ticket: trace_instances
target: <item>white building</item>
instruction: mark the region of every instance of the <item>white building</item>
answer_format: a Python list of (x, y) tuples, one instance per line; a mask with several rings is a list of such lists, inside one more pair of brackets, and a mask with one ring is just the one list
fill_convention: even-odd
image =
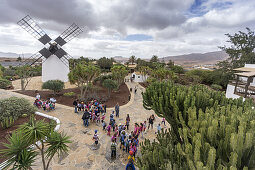
[(230, 83), (227, 85), (226, 96), (227, 98), (231, 98), (235, 99), (241, 97), (241, 96), (245, 98), (247, 97), (254, 98), (255, 96), (255, 64), (245, 64), (245, 66), (240, 68), (234, 69), (234, 70), (239, 72), (234, 74), (237, 76), (235, 81), (228, 82)]
[(147, 80), (148, 76), (149, 75), (144, 75), (139, 72), (133, 72), (131, 76), (134, 82), (145, 82)]

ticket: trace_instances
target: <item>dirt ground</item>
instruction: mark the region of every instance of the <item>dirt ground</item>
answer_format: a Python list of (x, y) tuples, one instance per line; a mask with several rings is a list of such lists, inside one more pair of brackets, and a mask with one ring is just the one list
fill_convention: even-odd
[[(6, 139), (8, 136), (9, 135), (19, 127), (19, 125), (23, 124), (29, 121), (29, 116), (24, 118), (22, 117), (21, 117), (14, 122), (14, 125), (9, 128), (5, 129), (3, 129), (0, 125), (0, 150), (4, 149), (5, 148), (3, 144), (3, 143), (7, 143), (7, 139)], [(46, 123), (47, 122), (49, 123), (50, 121), (51, 120), (44, 117), (37, 115), (35, 115), (35, 119), (37, 120), (41, 120), (44, 119)], [(6, 160), (5, 158), (1, 157), (0, 158), (0, 163)]]
[[(90, 95), (87, 97), (90, 99), (96, 99), (101, 102), (106, 104), (108, 106), (106, 107), (111, 107), (115, 106), (117, 102), (118, 102), (120, 106), (125, 104), (128, 103), (130, 93), (128, 88), (125, 83), (120, 86), (120, 90), (116, 92), (112, 92), (110, 98), (108, 98), (108, 90), (99, 86), (96, 86), (94, 91), (90, 91), (86, 94)], [(42, 100), (45, 100), (49, 98), (54, 97), (57, 101), (57, 103), (69, 106), (73, 106), (73, 101), (79, 97), (77, 96), (81, 93), (80, 92), (79, 88), (72, 88), (68, 89), (63, 90), (59, 93), (54, 96), (52, 91), (40, 90), (38, 91), (40, 95)], [(36, 94), (35, 90), (28, 90), (22, 91), (18, 90), (20, 91), (15, 91), (15, 92), (34, 97), (36, 96)], [(72, 97), (62, 95), (68, 92), (74, 92), (75, 94), (76, 95)]]

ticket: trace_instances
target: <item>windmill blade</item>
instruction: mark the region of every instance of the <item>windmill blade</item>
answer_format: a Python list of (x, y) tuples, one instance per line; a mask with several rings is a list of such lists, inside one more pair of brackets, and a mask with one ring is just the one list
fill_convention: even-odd
[(78, 36), (79, 34), (83, 32), (74, 22), (70, 27), (65, 30), (60, 36), (55, 39), (55, 42), (61, 46), (62, 46), (73, 39), (74, 38)]
[(45, 45), (46, 44), (51, 41), (51, 39), (41, 28), (28, 14), (27, 16), (26, 16), (16, 23), (19, 25), (29, 33), (35, 38), (39, 40), (39, 41)]
[(68, 54), (67, 54), (63, 56), (59, 59), (68, 67), (69, 67), (69, 60), (74, 58), (70, 55)]
[(41, 59), (42, 59), (42, 64), (45, 60), (44, 57), (42, 56), (44, 55), (42, 55), (38, 52), (34, 54), (30, 57), (21, 63), (19, 66), (24, 65), (30, 65), (30, 66), (34, 64)]

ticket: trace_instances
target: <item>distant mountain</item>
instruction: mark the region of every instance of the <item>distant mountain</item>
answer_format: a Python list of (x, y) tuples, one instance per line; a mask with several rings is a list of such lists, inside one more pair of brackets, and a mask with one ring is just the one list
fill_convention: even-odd
[(21, 57), (23, 57), (23, 54), (25, 58), (28, 58), (33, 54), (29, 53), (20, 54), (8, 52), (0, 52), (0, 57), (11, 58), (16, 58), (20, 56)]
[(185, 65), (192, 65), (209, 64), (214, 64), (218, 62), (219, 61), (225, 60), (228, 56), (228, 54), (223, 51), (214, 51), (216, 52), (200, 53), (194, 53), (183, 55), (173, 56), (169, 56), (162, 58), (160, 58), (160, 62), (161, 61), (165, 60), (163, 61), (167, 62), (170, 60), (174, 61), (176, 64)]
[(121, 56), (116, 56), (112, 58), (117, 62), (126, 62), (130, 59), (128, 58), (126, 58)]

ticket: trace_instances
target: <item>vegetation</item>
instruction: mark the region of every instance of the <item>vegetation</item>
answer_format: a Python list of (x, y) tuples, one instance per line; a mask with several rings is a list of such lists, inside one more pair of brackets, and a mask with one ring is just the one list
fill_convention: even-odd
[(211, 87), (212, 89), (217, 90), (222, 90), (222, 86), (221, 86), (217, 84), (212, 84)]
[(45, 82), (44, 82), (42, 86), (42, 89), (46, 89), (53, 90), (54, 95), (55, 97), (56, 93), (62, 91), (64, 88), (64, 82), (60, 80), (49, 80)]
[(184, 71), (183, 67), (176, 65), (174, 65), (170, 67), (171, 71), (175, 72), (173, 73), (183, 74), (184, 72)]
[[(46, 123), (42, 120), (36, 122), (34, 118), (31, 118), (30, 122), (24, 124), (18, 129), (9, 136), (8, 141), (4, 146), (7, 148), (0, 151), (2, 156), (8, 158), (7, 167), (13, 166), (13, 169), (30, 169), (34, 164), (36, 155), (40, 155), (41, 157), (44, 170), (49, 170), (49, 165), (54, 155), (58, 154), (58, 157), (63, 154), (68, 152), (68, 148), (67, 143), (71, 143), (70, 138), (63, 133), (53, 131), (54, 125)], [(38, 150), (34, 150), (29, 147), (32, 143)]]
[(36, 110), (36, 108), (32, 105), (31, 105), (29, 101), (23, 98), (11, 97), (6, 99), (0, 100), (0, 122), (4, 122), (5, 120), (5, 118), (11, 119), (11, 118), (15, 120), (19, 118), (22, 114), (27, 113), (25, 114), (29, 115), (33, 114)]
[(132, 64), (133, 65), (136, 61), (136, 57), (133, 55), (129, 58), (128, 62)]
[(17, 66), (16, 73), (19, 77), (21, 81), (21, 89), (23, 92), (26, 88), (28, 84), (31, 80), (34, 74), (34, 71), (32, 67), (27, 65), (18, 67)]
[(101, 59), (97, 60), (97, 65), (104, 71), (105, 71), (109, 72), (111, 68), (113, 65), (113, 59), (111, 59), (113, 58), (109, 59), (105, 57), (102, 57), (104, 58), (99, 58)]
[(75, 84), (76, 86), (80, 88), (80, 98), (83, 99), (84, 99), (88, 89), (89, 85), (90, 84), (98, 77), (100, 73), (100, 69), (94, 65), (90, 63), (84, 64), (80, 63), (76, 65), (75, 68), (72, 69), (68, 75), (69, 80), (71, 84)]
[(142, 144), (141, 149), (142, 156), (138, 160), (138, 166), (142, 169), (251, 169), (255, 167), (255, 134), (254, 130), (255, 126), (255, 117), (252, 108), (253, 104), (251, 100), (247, 99), (243, 102), (242, 98), (238, 99), (227, 99), (224, 93), (211, 90), (204, 86), (200, 85), (185, 87), (187, 86), (176, 85), (172, 82), (166, 82), (151, 84), (143, 95), (143, 102), (145, 109), (154, 110), (157, 115), (166, 119), (171, 125), (171, 131), (167, 131), (163, 132), (157, 136), (157, 141), (150, 142), (148, 139)]
[(103, 86), (104, 87), (108, 89), (108, 97), (110, 97), (110, 95), (113, 89), (116, 89), (118, 86), (117, 82), (115, 80), (109, 79), (105, 79), (107, 80), (104, 80), (102, 84)]
[(159, 62), (158, 56), (155, 55), (154, 54), (150, 60), (150, 62), (155, 63)]
[(66, 92), (68, 93), (64, 93), (63, 95), (68, 97), (72, 97), (76, 95), (75, 94), (74, 92)]
[(117, 86), (118, 89), (119, 87), (124, 81), (125, 76), (129, 73), (128, 72), (126, 68), (122, 65), (114, 65), (111, 69), (113, 79), (117, 81), (118, 88)]
[(6, 79), (1, 79), (0, 77), (0, 89), (7, 89), (11, 87), (12, 87), (12, 82)]
[(161, 82), (162, 81), (166, 79), (169, 80), (173, 79), (172, 80), (176, 79), (176, 78), (175, 74), (171, 71), (165, 68), (161, 68), (153, 70), (151, 76)]
[(14, 124), (14, 121), (13, 117), (6, 117), (1, 121), (1, 125), (3, 129), (6, 129), (10, 127)]

